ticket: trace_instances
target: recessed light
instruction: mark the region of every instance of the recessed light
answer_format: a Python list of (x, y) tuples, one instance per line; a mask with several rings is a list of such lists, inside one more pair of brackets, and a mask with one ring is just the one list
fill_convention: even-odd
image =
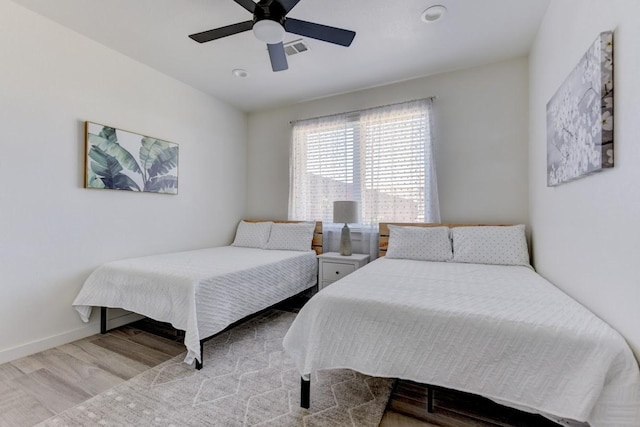
[(435, 5), (428, 8), (422, 13), (421, 18), (423, 22), (430, 23), (435, 22), (439, 20), (446, 14), (447, 10), (446, 6), (440, 5)]
[(246, 70), (242, 69), (234, 69), (233, 71), (232, 69), (232, 74), (237, 77), (242, 78), (248, 77), (249, 73)]

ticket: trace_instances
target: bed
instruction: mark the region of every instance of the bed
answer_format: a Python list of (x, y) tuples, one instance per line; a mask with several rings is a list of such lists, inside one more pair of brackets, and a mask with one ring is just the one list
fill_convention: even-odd
[[(302, 375), (301, 406), (310, 407), (309, 380), (311, 372), (333, 368), (348, 368), (368, 375), (409, 380), (484, 396), (502, 404), (542, 415), (561, 423), (571, 420), (588, 423), (592, 426), (640, 426), (640, 378), (637, 362), (623, 337), (584, 307), (537, 274), (523, 257), (524, 226), (515, 234), (512, 227), (503, 227), (510, 232), (506, 251), (492, 246), (497, 240), (491, 234), (502, 227), (454, 227), (432, 227), (442, 230), (439, 238), (405, 239), (407, 246), (396, 245), (393, 257), (383, 256), (319, 292), (302, 309), (284, 338), (283, 345)], [(380, 225), (381, 256), (391, 247), (394, 237), (385, 223)], [(412, 259), (421, 244), (438, 244), (419, 260)], [(452, 242), (449, 260), (443, 235), (449, 229)], [(506, 254), (510, 265), (502, 265), (504, 254), (515, 248), (516, 254)], [(415, 230), (395, 223), (395, 230)]]
[(106, 307), (122, 308), (171, 325), (184, 333), (184, 341), (187, 351), (185, 362), (191, 364), (195, 359), (198, 370), (202, 367), (202, 348), (203, 342), (239, 320), (307, 290), (317, 284), (317, 254), (322, 252), (322, 222), (306, 223), (291, 221), (240, 221), (233, 245), (157, 255), (109, 262), (99, 267), (87, 278), (73, 304), (84, 322), (88, 322), (93, 307), (101, 307), (101, 332), (106, 333)]

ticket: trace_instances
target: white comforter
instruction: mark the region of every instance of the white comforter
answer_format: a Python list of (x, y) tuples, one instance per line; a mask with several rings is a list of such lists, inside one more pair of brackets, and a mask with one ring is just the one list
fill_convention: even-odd
[(637, 362), (624, 339), (603, 321), (527, 267), (413, 261), (381, 258), (322, 290), (303, 307), (284, 339), (284, 346), (303, 375), (325, 368), (350, 368), (369, 375), (406, 379), (478, 394), (518, 408), (557, 417), (589, 422), (593, 426), (640, 426), (640, 378)]
[(95, 270), (85, 282), (73, 304), (84, 322), (88, 321), (93, 306), (119, 307), (160, 321), (169, 322), (176, 328), (185, 331), (185, 345), (188, 351), (184, 362), (192, 363), (194, 359), (200, 359), (200, 340), (221, 331), (234, 322), (314, 286), (317, 280), (317, 262), (315, 252), (268, 250), (228, 246), (121, 260), (108, 263)]

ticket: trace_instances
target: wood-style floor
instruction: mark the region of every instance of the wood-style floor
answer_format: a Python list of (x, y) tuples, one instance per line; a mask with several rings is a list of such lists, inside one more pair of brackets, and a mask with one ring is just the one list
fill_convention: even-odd
[[(179, 338), (165, 327), (149, 321), (143, 321), (113, 330), (104, 335), (96, 335), (8, 363), (0, 365), (0, 426), (19, 427), (31, 426), (80, 403), (184, 351), (184, 346), (179, 342)], [(435, 412), (429, 415), (426, 410), (426, 390), (424, 386), (410, 382), (398, 381), (381, 424), (384, 427), (448, 426), (452, 427), (471, 426), (558, 426), (543, 418), (526, 414), (500, 406), (485, 399), (446, 391), (435, 392)]]
[(80, 403), (129, 379), (150, 368), (183, 352), (185, 347), (177, 342), (162, 338), (137, 328), (128, 326), (111, 331), (104, 335), (96, 335), (24, 358), (0, 365), (0, 426), (15, 426), (20, 427), (31, 426)]

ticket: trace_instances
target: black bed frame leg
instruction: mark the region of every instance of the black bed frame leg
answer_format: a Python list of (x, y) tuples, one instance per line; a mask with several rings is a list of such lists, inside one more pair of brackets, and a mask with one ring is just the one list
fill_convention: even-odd
[(100, 333), (104, 335), (107, 331), (107, 307), (100, 307), (101, 311), (100, 326)]
[(308, 409), (310, 406), (310, 380), (305, 380), (304, 377), (301, 377), (301, 407), (304, 408)]
[(196, 358), (196, 366), (194, 367), (198, 370), (201, 370), (203, 366), (203, 344), (204, 344), (203, 340), (200, 340), (200, 363)]
[(429, 413), (433, 413), (433, 388), (429, 386), (427, 386), (427, 412)]

